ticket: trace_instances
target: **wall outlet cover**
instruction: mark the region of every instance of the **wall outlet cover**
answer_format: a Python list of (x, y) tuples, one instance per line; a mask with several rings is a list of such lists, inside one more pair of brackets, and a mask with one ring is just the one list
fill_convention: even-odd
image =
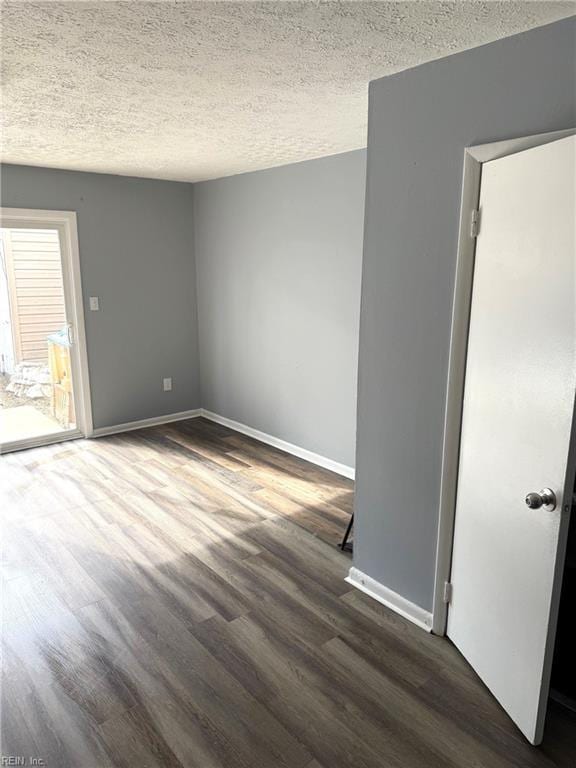
[(172, 378), (164, 378), (163, 381), (163, 390), (166, 391), (171, 391), (172, 389)]

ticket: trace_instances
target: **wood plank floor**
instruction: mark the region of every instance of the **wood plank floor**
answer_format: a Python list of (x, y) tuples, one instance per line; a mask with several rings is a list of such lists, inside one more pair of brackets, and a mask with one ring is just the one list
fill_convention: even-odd
[(552, 707), (544, 746), (535, 750), (527, 744), (448, 641), (430, 636), (344, 583), (350, 559), (336, 548), (352, 509), (352, 482), (201, 419), (180, 424), (11, 454), (0, 459), (0, 505), (4, 538), (2, 729), (2, 755), (41, 758), (49, 767), (318, 768), (511, 768), (576, 766), (576, 720), (559, 707)]

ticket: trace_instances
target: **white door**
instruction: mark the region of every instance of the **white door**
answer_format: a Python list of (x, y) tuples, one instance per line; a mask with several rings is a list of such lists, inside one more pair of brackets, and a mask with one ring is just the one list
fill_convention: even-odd
[(0, 297), (0, 315), (9, 318), (9, 329), (14, 340), (14, 364), (11, 370), (0, 371), (0, 453), (90, 435), (92, 428), (79, 256), (75, 212), (0, 208), (0, 237), (2, 241), (7, 289)]
[[(452, 596), (448, 619), (448, 635), (528, 739), (536, 745), (542, 738), (571, 494), (570, 446), (576, 384), (576, 237), (576, 140), (573, 136), (483, 164), (480, 198), (480, 233), (477, 239), (464, 397), (452, 571)], [(537, 494), (548, 488), (557, 496), (554, 510)]]

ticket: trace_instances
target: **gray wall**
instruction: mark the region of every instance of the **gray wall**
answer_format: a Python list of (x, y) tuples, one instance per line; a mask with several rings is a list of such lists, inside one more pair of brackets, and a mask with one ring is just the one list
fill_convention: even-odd
[[(188, 184), (18, 166), (3, 166), (1, 172), (1, 205), (8, 207), (72, 210), (77, 213), (94, 426), (101, 427), (200, 407), (195, 274), (193, 252), (192, 186)], [(100, 295), (102, 309), (98, 312), (86, 311), (89, 295)], [(162, 391), (162, 377), (173, 377), (173, 392)]]
[(567, 128), (576, 123), (575, 86), (575, 22), (573, 18), (389, 76), (370, 84), (366, 207), (359, 364), (355, 567), (427, 610), (432, 604), (452, 297), (456, 255), (463, 154), (465, 146)]
[(353, 152), (195, 185), (195, 224), (201, 363), (201, 398), (205, 408), (347, 465), (354, 465), (357, 355), (365, 184), (365, 150)]

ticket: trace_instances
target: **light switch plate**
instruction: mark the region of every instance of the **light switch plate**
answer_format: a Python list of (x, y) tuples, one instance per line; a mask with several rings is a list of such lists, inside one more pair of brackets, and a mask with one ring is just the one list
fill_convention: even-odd
[(95, 296), (91, 296), (89, 299), (89, 304), (91, 312), (92, 311), (99, 311), (99, 297)]

